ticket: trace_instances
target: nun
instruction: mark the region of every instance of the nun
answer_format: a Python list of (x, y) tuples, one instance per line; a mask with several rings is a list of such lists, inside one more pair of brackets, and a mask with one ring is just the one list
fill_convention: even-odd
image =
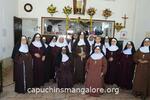
[(116, 38), (112, 38), (111, 41), (111, 46), (110, 44), (109, 48), (106, 49), (106, 58), (108, 62), (107, 71), (105, 79), (105, 83), (108, 84), (115, 85), (119, 85), (119, 66), (120, 56), (121, 52), (118, 46), (117, 45), (117, 39)]
[(145, 38), (142, 43), (140, 47), (137, 51), (134, 56), (134, 61), (136, 62), (136, 66), (135, 75), (133, 86), (133, 92), (135, 96), (141, 96), (143, 100), (147, 99), (145, 98), (149, 96), (150, 96), (150, 38)]
[(56, 56), (57, 56), (62, 47), (66, 47), (66, 45), (68, 49), (68, 44), (66, 38), (66, 36), (64, 35), (59, 35), (57, 40), (56, 43), (56, 50), (55, 48)]
[(50, 79), (53, 79), (54, 81), (55, 71), (55, 62), (54, 58), (56, 54), (55, 55), (56, 51), (55, 53), (56, 45), (57, 37), (55, 36), (53, 36), (51, 42), (50, 41), (49, 46), (50, 50), (49, 48), (50, 55), (49, 53), (50, 57), (50, 63), (49, 61), (50, 65), (50, 71), (49, 69), (50, 77), (49, 75)]
[(45, 55), (44, 68), (44, 83), (45, 83), (49, 82), (50, 76), (50, 65), (51, 67), (50, 62), (50, 48), (48, 44), (47, 43), (47, 39), (44, 35), (42, 38), (42, 42), (44, 43), (45, 49)]
[(26, 93), (28, 88), (32, 88), (33, 84), (33, 70), (32, 61), (32, 57), (29, 52), (29, 49), (27, 40), (26, 36), (22, 36), (18, 43), (15, 46), (13, 50), (12, 58), (13, 58), (15, 65), (14, 63), (15, 70), (14, 68), (15, 72), (14, 70), (15, 73), (14, 74), (15, 76), (14, 75), (15, 79), (15, 92), (20, 93)]
[(48, 48), (47, 39), (44, 35), (42, 38), (42, 41), (44, 44), (46, 50)]
[(128, 89), (128, 90), (132, 89), (132, 82), (134, 74), (135, 64), (133, 58), (133, 56), (135, 52), (135, 48), (133, 42), (129, 41), (125, 46), (125, 47), (122, 52), (121, 54), (120, 63), (120, 72), (119, 70), (120, 75), (119, 75), (120, 77), (119, 82), (120, 80), (119, 85), (122, 89)]
[(78, 34), (73, 34), (72, 37), (71, 41), (69, 43), (68, 48), (70, 53), (72, 53), (73, 45), (77, 39), (78, 38)]
[(107, 36), (105, 36), (104, 42), (105, 48), (108, 48), (110, 46), (109, 41), (109, 37)]
[(30, 52), (32, 56), (33, 60), (33, 71), (34, 85), (35, 87), (39, 87), (43, 85), (44, 85), (44, 68), (45, 54), (45, 47), (43, 41), (42, 43), (42, 38), (40, 34), (38, 33), (36, 33), (33, 38), (32, 41), (32, 43), (30, 45)]
[(106, 54), (106, 50), (105, 46), (101, 43), (101, 37), (100, 36), (96, 36), (95, 41), (94, 45), (93, 43), (93, 48), (96, 48), (94, 47), (99, 46), (100, 47), (102, 51), (101, 51), (105, 56)]
[[(86, 63), (86, 72), (85, 87), (88, 88), (93, 88), (99, 90), (97, 89), (104, 88), (104, 75), (106, 74), (107, 68), (107, 62), (105, 57), (101, 51), (100, 47), (98, 46), (97, 45), (94, 49), (93, 53), (91, 55), (88, 59)], [(98, 95), (103, 94), (99, 92), (101, 91), (97, 91), (93, 93), (92, 92), (88, 93), (89, 95), (94, 96), (100, 96)]]
[[(55, 64), (56, 58), (60, 51), (62, 47), (67, 47), (68, 50), (68, 42), (67, 44), (66, 36), (64, 35), (59, 35), (55, 45), (55, 51), (53, 52), (54, 54), (53, 53), (54, 57), (53, 55), (54, 63), (54, 69), (56, 69), (55, 66), (56, 68)], [(56, 74), (54, 77), (54, 83), (56, 80), (55, 81), (56, 78)], [(54, 73), (55, 73), (55, 72), (54, 71)]]
[(71, 61), (69, 56), (69, 52), (66, 47), (62, 47), (57, 57), (56, 62), (56, 81), (59, 89), (60, 88), (72, 88), (73, 86), (73, 67), (71, 65)]
[(92, 53), (93, 45), (95, 40), (94, 39), (94, 35), (90, 35), (88, 36), (88, 40), (90, 47), (90, 55)]
[(84, 83), (85, 79), (85, 65), (90, 52), (90, 47), (85, 35), (82, 31), (81, 33), (78, 37), (77, 41), (74, 43), (73, 50), (73, 58), (74, 56), (73, 61), (74, 59), (73, 63), (74, 61), (74, 82), (77, 83)]

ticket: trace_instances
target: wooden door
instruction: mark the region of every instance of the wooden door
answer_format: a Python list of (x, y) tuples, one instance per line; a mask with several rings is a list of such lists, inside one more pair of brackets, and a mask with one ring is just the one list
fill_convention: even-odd
[(16, 44), (21, 37), (22, 35), (22, 19), (17, 17), (14, 17), (14, 46)]

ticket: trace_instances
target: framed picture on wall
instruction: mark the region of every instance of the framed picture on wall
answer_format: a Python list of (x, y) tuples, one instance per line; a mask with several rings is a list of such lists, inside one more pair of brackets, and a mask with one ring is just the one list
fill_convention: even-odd
[(93, 30), (96, 35), (101, 35), (103, 37), (107, 36), (112, 37), (114, 37), (115, 29), (114, 30), (115, 21), (107, 20), (94, 20), (93, 23)]
[(85, 13), (86, 4), (86, 0), (73, 0), (73, 8), (74, 14), (80, 14), (84, 15)]

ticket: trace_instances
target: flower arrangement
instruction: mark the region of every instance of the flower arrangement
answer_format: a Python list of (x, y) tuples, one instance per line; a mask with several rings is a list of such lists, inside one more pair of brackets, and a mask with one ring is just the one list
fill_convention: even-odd
[(95, 14), (96, 13), (96, 9), (94, 8), (89, 8), (87, 11), (87, 13), (90, 17), (90, 32), (92, 32), (93, 25), (91, 24), (93, 23), (92, 18)]
[(106, 19), (112, 15), (112, 11), (110, 9), (106, 9), (104, 10), (103, 11), (102, 16), (106, 17), (104, 18)]
[(69, 28), (69, 16), (72, 12), (72, 7), (68, 6), (66, 6), (63, 8), (63, 12), (66, 16), (66, 32)]
[(51, 16), (55, 13), (57, 12), (56, 7), (52, 6), (54, 5), (52, 3), (49, 7), (48, 5), (47, 11), (49, 11), (47, 12), (51, 14)]
[(71, 14), (72, 12), (72, 7), (68, 6), (65, 6), (63, 9), (63, 13), (67, 15), (67, 16)]
[(87, 14), (91, 16), (95, 15), (96, 11), (96, 9), (94, 8), (90, 8), (87, 10)]
[(115, 28), (117, 31), (118, 32), (123, 28), (125, 27), (121, 24), (123, 23), (115, 23)]

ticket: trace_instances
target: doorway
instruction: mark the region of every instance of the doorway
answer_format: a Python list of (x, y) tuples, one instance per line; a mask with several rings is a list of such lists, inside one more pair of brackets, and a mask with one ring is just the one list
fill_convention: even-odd
[(21, 37), (22, 35), (22, 19), (17, 17), (14, 17), (14, 46), (16, 44)]

